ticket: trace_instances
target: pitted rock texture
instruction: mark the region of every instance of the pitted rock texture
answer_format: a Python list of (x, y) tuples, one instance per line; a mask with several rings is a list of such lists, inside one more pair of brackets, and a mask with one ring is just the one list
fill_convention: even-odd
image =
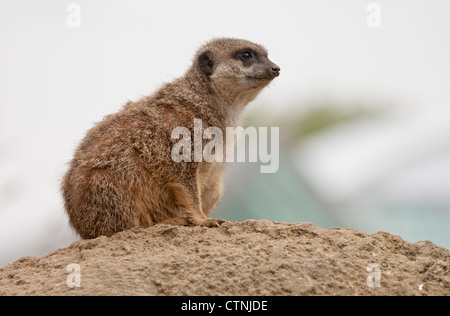
[(41, 258), (24, 257), (0, 270), (0, 295), (450, 295), (450, 251), (428, 241), (409, 243), (394, 235), (384, 232), (369, 234), (346, 228), (321, 229), (310, 223), (291, 224), (259, 220), (249, 220), (244, 222), (227, 222), (219, 228), (189, 227), (158, 225), (146, 229), (136, 228), (116, 234), (109, 238), (104, 237), (76, 242), (64, 249), (56, 250)]

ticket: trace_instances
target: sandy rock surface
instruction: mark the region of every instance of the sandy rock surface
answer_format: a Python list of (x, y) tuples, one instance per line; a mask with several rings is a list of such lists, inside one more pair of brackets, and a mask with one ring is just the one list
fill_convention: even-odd
[(349, 229), (339, 228), (324, 230), (310, 223), (294, 224), (252, 220), (239, 223), (225, 223), (220, 228), (182, 227), (159, 225), (146, 229), (137, 228), (117, 234), (109, 238), (105, 237), (72, 243), (68, 248), (56, 250), (41, 258), (24, 257), (0, 270), (0, 295), (450, 295), (450, 251), (427, 241), (416, 243), (409, 243), (396, 236), (383, 232), (368, 234)]

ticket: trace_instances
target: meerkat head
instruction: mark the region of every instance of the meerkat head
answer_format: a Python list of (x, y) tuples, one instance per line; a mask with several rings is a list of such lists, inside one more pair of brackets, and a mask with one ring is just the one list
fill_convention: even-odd
[(201, 47), (197, 54), (193, 65), (200, 70), (201, 75), (205, 77), (208, 84), (221, 95), (230, 98), (242, 99), (246, 104), (254, 99), (258, 93), (280, 74), (280, 67), (269, 60), (267, 50), (263, 47), (257, 44), (243, 40), (227, 38), (219, 38), (211, 41)]

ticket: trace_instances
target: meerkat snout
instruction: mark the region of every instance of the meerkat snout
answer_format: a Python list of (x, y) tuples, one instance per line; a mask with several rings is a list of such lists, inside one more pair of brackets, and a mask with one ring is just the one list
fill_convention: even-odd
[[(110, 235), (135, 226), (148, 227), (158, 223), (217, 227), (224, 221), (206, 217), (221, 197), (223, 189), (222, 178), (225, 163), (218, 161), (213, 162), (189, 160), (175, 161), (170, 153), (179, 140), (173, 138), (173, 132), (180, 127), (189, 133), (193, 133), (196, 121), (200, 121), (203, 128), (216, 127), (225, 136), (227, 127), (238, 127), (243, 108), (257, 96), (259, 92), (280, 74), (280, 67), (269, 60), (267, 50), (260, 45), (244, 40), (228, 38), (219, 38), (208, 42), (199, 49), (192, 64), (184, 76), (164, 85), (154, 93), (136, 102), (129, 102), (117, 113), (109, 115), (91, 129), (78, 147), (63, 180), (61, 187), (66, 211), (71, 224), (83, 239), (94, 238), (101, 235)], [(189, 147), (194, 156), (196, 144), (192, 143)]]
[(275, 77), (278, 77), (280, 74), (280, 69), (281, 71), (280, 67), (275, 64), (273, 64), (270, 69), (271, 74)]
[[(250, 78), (263, 80), (264, 79), (271, 80), (274, 78), (279, 76), (280, 72), (280, 67), (268, 59), (267, 53), (258, 54), (258, 53), (254, 51), (249, 49), (242, 52), (238, 52), (237, 57), (243, 61), (245, 66), (249, 67), (254, 67), (253, 74), (249, 76)], [(258, 77), (258, 72), (260, 74)]]

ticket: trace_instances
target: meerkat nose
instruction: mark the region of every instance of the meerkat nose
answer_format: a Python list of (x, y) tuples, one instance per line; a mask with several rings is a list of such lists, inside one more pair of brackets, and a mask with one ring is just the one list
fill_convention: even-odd
[(280, 74), (280, 67), (276, 65), (272, 65), (270, 70), (272, 75), (275, 77), (278, 77)]

